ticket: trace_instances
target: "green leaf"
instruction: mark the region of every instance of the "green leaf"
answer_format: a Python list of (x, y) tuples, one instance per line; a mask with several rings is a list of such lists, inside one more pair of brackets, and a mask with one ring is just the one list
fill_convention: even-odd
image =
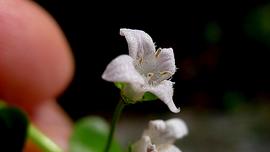
[(28, 121), (26, 116), (23, 112), (16, 108), (10, 107), (6, 107), (1, 104), (0, 113), (0, 151), (4, 150), (13, 151), (22, 151), (25, 141), (27, 134)]
[[(108, 135), (109, 135), (109, 126), (106, 122), (106, 121), (99, 117), (95, 117), (94, 116), (90, 117), (84, 118), (80, 120), (75, 124), (75, 128), (71, 137), (70, 142), (70, 152), (103, 152), (106, 144)], [(121, 148), (120, 147), (116, 142), (117, 141), (113, 141), (112, 144), (110, 152), (121, 152)]]
[(149, 101), (158, 99), (159, 98), (155, 95), (149, 92), (145, 92), (143, 97), (141, 101)]

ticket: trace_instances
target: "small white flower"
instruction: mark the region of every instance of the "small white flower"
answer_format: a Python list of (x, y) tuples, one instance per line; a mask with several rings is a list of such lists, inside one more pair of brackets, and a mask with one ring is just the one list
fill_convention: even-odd
[(180, 119), (174, 118), (175, 119), (171, 119), (164, 122), (163, 120), (158, 120), (150, 121), (148, 128), (144, 132), (140, 140), (135, 143), (132, 147), (132, 152), (182, 152), (174, 145), (173, 144), (175, 140), (183, 137), (188, 134), (188, 130), (186, 125), (185, 122)]
[(122, 90), (122, 94), (130, 99), (134, 101), (138, 101), (142, 100), (143, 96), (147, 91), (155, 95), (167, 105), (171, 111), (176, 113), (180, 111), (175, 105), (172, 98), (173, 94), (173, 83), (169, 79), (175, 73), (176, 69), (174, 55), (172, 48), (155, 49), (155, 46), (151, 38), (148, 34), (143, 31), (139, 30), (124, 29), (120, 29), (120, 35), (125, 36), (128, 44), (129, 51), (129, 55), (121, 55), (114, 59), (107, 67), (105, 71), (102, 76), (103, 79), (112, 82), (116, 82), (125, 83), (125, 86)]

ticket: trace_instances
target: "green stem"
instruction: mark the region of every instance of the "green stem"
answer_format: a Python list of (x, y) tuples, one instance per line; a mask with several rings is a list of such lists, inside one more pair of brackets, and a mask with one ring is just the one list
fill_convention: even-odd
[(40, 148), (41, 148), (43, 152), (63, 152), (59, 146), (57, 145), (50, 139), (41, 132), (31, 124), (29, 124), (28, 131), (28, 136), (33, 142), (34, 143)]
[(126, 104), (125, 101), (124, 101), (121, 99), (118, 104), (114, 112), (112, 121), (109, 135), (106, 145), (104, 152), (109, 152), (113, 138), (114, 133), (116, 125), (116, 124), (118, 121), (122, 112), (122, 111)]

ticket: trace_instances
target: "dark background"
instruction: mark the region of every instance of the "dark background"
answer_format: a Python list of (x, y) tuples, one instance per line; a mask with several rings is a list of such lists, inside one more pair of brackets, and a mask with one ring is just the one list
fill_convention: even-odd
[[(119, 99), (119, 90), (111, 83), (102, 80), (101, 76), (107, 65), (111, 60), (121, 54), (128, 54), (128, 49), (125, 39), (119, 35), (119, 29), (124, 27), (143, 30), (151, 36), (158, 47), (172, 47), (175, 53), (176, 63), (178, 70), (172, 80), (176, 82), (174, 98), (175, 104), (183, 110), (187, 108), (202, 111), (218, 111), (225, 112), (245, 104), (268, 104), (270, 95), (269, 63), (270, 31), (270, 3), (254, 1), (243, 1), (234, 2), (220, 1), (213, 3), (209, 1), (198, 2), (194, 1), (173, 3), (167, 1), (150, 3), (135, 1), (119, 3), (114, 3), (77, 0), (35, 0), (54, 17), (64, 32), (73, 51), (76, 64), (76, 71), (74, 79), (70, 86), (59, 98), (59, 102), (68, 113), (75, 120), (85, 115), (94, 114), (110, 115)], [(145, 113), (168, 112), (167, 107), (160, 102), (149, 102), (128, 107), (127, 111), (131, 113)]]

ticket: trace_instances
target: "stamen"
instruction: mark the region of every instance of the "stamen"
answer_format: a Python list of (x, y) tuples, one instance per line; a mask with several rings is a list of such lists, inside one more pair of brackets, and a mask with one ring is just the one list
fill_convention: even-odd
[(139, 59), (139, 63), (142, 64), (143, 62), (143, 58), (142, 57)]
[(151, 79), (152, 76), (153, 78), (154, 73), (147, 73), (147, 78)]
[(170, 74), (168, 75), (173, 75), (173, 73), (169, 71), (163, 71), (158, 73), (162, 76), (167, 75)]
[(162, 49), (160, 48), (158, 48), (155, 53), (155, 57), (158, 58), (160, 54)]
[(148, 73), (147, 72), (147, 77), (146, 78), (148, 83), (152, 85), (155, 83), (154, 77), (154, 73), (150, 73), (152, 72)]
[(164, 80), (166, 80), (170, 78), (173, 74), (172, 72), (168, 71), (161, 71), (163, 72), (159, 72), (159, 76), (155, 81), (159, 83), (163, 81)]

